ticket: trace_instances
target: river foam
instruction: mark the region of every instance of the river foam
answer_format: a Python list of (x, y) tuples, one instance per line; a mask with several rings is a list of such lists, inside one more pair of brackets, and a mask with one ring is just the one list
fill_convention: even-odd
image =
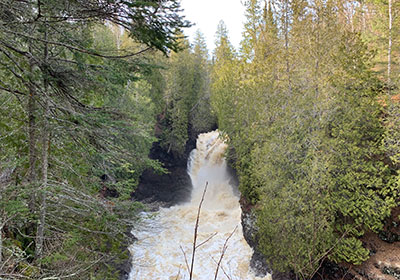
[(227, 146), (219, 136), (218, 130), (199, 135), (196, 149), (192, 151), (188, 163), (188, 172), (191, 178), (193, 186), (191, 201), (181, 205), (161, 209), (156, 213), (142, 213), (142, 221), (132, 232), (138, 239), (130, 248), (133, 262), (129, 280), (151, 280), (155, 279), (166, 280), (178, 280), (189, 279), (185, 256), (190, 266), (192, 252), (194, 228), (199, 204), (206, 184), (207, 189), (200, 215), (197, 244), (200, 244), (211, 236), (213, 236), (210, 240), (196, 250), (193, 279), (206, 280), (214, 279), (217, 266), (222, 250), (227, 239), (232, 234), (227, 243), (227, 248), (221, 263), (217, 279), (247, 280), (254, 279), (270, 279), (269, 275), (264, 278), (255, 277), (249, 266), (252, 250), (243, 238), (241, 222), (241, 211), (238, 197), (235, 193), (227, 169), (224, 154)]

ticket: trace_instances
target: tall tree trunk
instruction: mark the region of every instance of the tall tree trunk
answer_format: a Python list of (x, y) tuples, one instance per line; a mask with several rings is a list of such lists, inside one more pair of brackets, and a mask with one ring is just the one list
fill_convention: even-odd
[(289, 52), (289, 0), (284, 0), (285, 5), (284, 18), (284, 26), (285, 30), (284, 30), (285, 50), (286, 70), (286, 72), (288, 80), (289, 89), (289, 93), (292, 94), (292, 85), (290, 69)]
[[(45, 112), (44, 112), (42, 144), (42, 174), (41, 197), (41, 202), (38, 227), (36, 238), (36, 248), (35, 254), (37, 258), (41, 257), (43, 252), (44, 238), (44, 233), (46, 218), (46, 191), (48, 183), (48, 168), (49, 146), (49, 116), (50, 114), (49, 103), (48, 84), (47, 71), (43, 73), (44, 77), (43, 81), (44, 85), (44, 96), (45, 104), (44, 108)], [(48, 45), (49, 44), (45, 43), (44, 48), (44, 63), (47, 68), (48, 54)], [(44, 41), (47, 42), (47, 26), (45, 21)]]
[(48, 183), (48, 162), (49, 140), (49, 102), (46, 97), (45, 106), (45, 112), (43, 130), (42, 143), (43, 147), (42, 156), (42, 182), (40, 196), (41, 203), (40, 207), (39, 220), (36, 239), (36, 250), (35, 254), (37, 258), (42, 256), (43, 251), (44, 237), (44, 233), (46, 214), (46, 191)]
[(387, 75), (388, 91), (389, 96), (391, 93), (391, 59), (392, 45), (392, 0), (389, 0), (388, 15), (389, 13), (389, 27), (388, 49), (388, 62)]
[(29, 209), (32, 213), (35, 211), (35, 207), (36, 199), (34, 185), (37, 179), (36, 169), (37, 155), (36, 145), (37, 141), (36, 136), (36, 103), (35, 99), (36, 97), (35, 90), (32, 85), (30, 89), (28, 100), (28, 106), (27, 110), (28, 114), (28, 131), (29, 153), (29, 161), (28, 180), (29, 186), (32, 191), (29, 203)]

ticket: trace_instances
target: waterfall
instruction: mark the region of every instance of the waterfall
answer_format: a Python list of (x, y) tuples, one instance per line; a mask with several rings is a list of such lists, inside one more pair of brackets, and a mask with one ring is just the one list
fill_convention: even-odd
[(197, 244), (201, 244), (205, 240), (214, 235), (210, 240), (196, 250), (193, 279), (213, 280), (224, 244), (230, 235), (234, 232), (227, 242), (227, 249), (222, 260), (217, 279), (265, 279), (255, 277), (249, 266), (252, 250), (243, 238), (241, 222), (241, 211), (239, 203), (239, 198), (230, 182), (230, 176), (227, 170), (224, 154), (227, 146), (219, 136), (218, 130), (199, 135), (196, 148), (191, 152), (188, 163), (188, 172), (191, 178), (193, 186), (191, 201), (181, 205), (161, 209), (156, 213), (142, 213), (142, 222), (132, 231), (138, 240), (130, 248), (133, 262), (129, 280), (178, 279), (189, 279), (186, 262), (183, 252), (185, 252), (189, 266), (192, 252), (194, 228), (199, 204), (207, 181), (208, 184), (207, 190), (201, 210), (197, 240)]

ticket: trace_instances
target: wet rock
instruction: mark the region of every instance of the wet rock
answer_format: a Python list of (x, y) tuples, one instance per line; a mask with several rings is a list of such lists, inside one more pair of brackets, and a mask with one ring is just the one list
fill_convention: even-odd
[(274, 272), (271, 270), (265, 257), (258, 248), (258, 235), (257, 237), (258, 228), (256, 224), (256, 216), (254, 210), (254, 206), (250, 204), (242, 197), (240, 201), (241, 206), (242, 210), (242, 220), (243, 234), (245, 239), (254, 252), (250, 262), (251, 269), (255, 272), (256, 276), (260, 277), (264, 277), (268, 274), (271, 274), (273, 280), (292, 280), (296, 279), (295, 275), (291, 272)]
[(272, 272), (268, 266), (265, 258), (259, 250), (257, 244), (258, 244), (257, 231), (256, 221), (256, 217), (250, 205), (242, 198), (240, 202), (242, 209), (242, 213), (241, 217), (243, 230), (243, 235), (246, 241), (249, 245), (254, 251), (253, 255), (250, 261), (250, 265), (253, 270), (258, 277), (263, 277)]
[[(131, 269), (132, 263), (132, 257), (128, 257), (130, 258), (126, 260), (126, 261), (121, 264), (116, 266), (116, 267), (119, 272), (119, 279), (122, 280), (128, 280), (129, 278), (129, 274)], [(129, 249), (125, 249), (129, 255), (131, 255), (130, 254), (128, 250)]]
[(259, 252), (255, 250), (250, 261), (250, 266), (253, 271), (254, 271), (256, 276), (259, 277), (263, 277), (267, 275), (269, 273), (271, 273), (266, 263), (265, 257)]
[(131, 244), (138, 239), (129, 231), (125, 233), (127, 237), (125, 243), (121, 248), (126, 255), (130, 257), (121, 263), (113, 265), (119, 273), (119, 279), (122, 280), (128, 280), (131, 269), (132, 263), (132, 258), (128, 248), (129, 248), (130, 244)]
[(272, 279), (275, 280), (292, 280), (296, 279), (294, 275), (292, 273), (286, 272), (273, 272), (272, 275)]
[(135, 200), (141, 201), (156, 211), (160, 207), (168, 207), (188, 201), (190, 198), (192, 187), (191, 179), (187, 172), (187, 159), (191, 150), (195, 148), (195, 142), (190, 140), (187, 143), (183, 156), (178, 157), (164, 150), (158, 143), (154, 143), (150, 154), (150, 158), (160, 161), (167, 170), (167, 174), (160, 174), (151, 169), (148, 169), (143, 172), (140, 178), (140, 182), (132, 197)]
[(149, 205), (167, 207), (187, 201), (190, 197), (192, 187), (190, 178), (185, 167), (174, 167), (168, 169), (169, 174), (158, 174), (151, 170), (145, 170), (142, 175), (140, 181), (141, 181), (138, 187), (132, 197), (137, 200)]
[(253, 250), (257, 245), (258, 242), (256, 234), (257, 234), (257, 228), (255, 222), (256, 222), (256, 218), (254, 214), (251, 209), (247, 211), (246, 212), (243, 206), (242, 209), (242, 217), (241, 215), (242, 220), (242, 224), (244, 237), (247, 242), (251, 248), (252, 246)]
[(389, 267), (385, 267), (381, 270), (384, 274), (389, 275), (390, 275), (399, 280), (400, 280), (400, 270), (399, 268)]
[[(177, 156), (167, 151), (161, 146), (159, 142), (154, 142), (148, 158), (160, 161), (167, 170), (167, 174), (160, 174), (151, 169), (145, 170), (141, 175), (137, 189), (131, 194), (131, 198), (145, 204), (148, 211), (157, 211), (162, 207), (169, 207), (181, 203), (186, 202), (190, 200), (191, 192), (193, 188), (190, 177), (187, 172), (187, 163), (190, 152), (196, 148), (197, 135), (202, 132), (194, 132), (190, 129), (190, 133), (189, 138), (186, 144), (185, 150), (181, 156)], [(124, 280), (128, 279), (132, 264), (131, 256), (124, 264), (118, 268), (120, 272), (120, 279)], [(129, 245), (133, 243), (136, 238), (134, 236)]]

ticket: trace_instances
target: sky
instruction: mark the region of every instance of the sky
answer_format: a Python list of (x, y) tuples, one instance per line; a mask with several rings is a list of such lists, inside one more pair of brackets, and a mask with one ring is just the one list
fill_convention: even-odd
[(193, 42), (194, 34), (198, 28), (200, 29), (206, 40), (207, 46), (210, 51), (214, 49), (216, 28), (221, 18), (225, 23), (229, 32), (229, 38), (234, 47), (237, 49), (240, 43), (242, 34), (243, 26), (245, 19), (244, 13), (245, 9), (240, 0), (181, 0), (181, 7), (184, 9), (183, 14), (187, 17), (185, 18), (195, 24), (195, 26), (185, 30), (185, 35), (189, 36), (189, 40)]

